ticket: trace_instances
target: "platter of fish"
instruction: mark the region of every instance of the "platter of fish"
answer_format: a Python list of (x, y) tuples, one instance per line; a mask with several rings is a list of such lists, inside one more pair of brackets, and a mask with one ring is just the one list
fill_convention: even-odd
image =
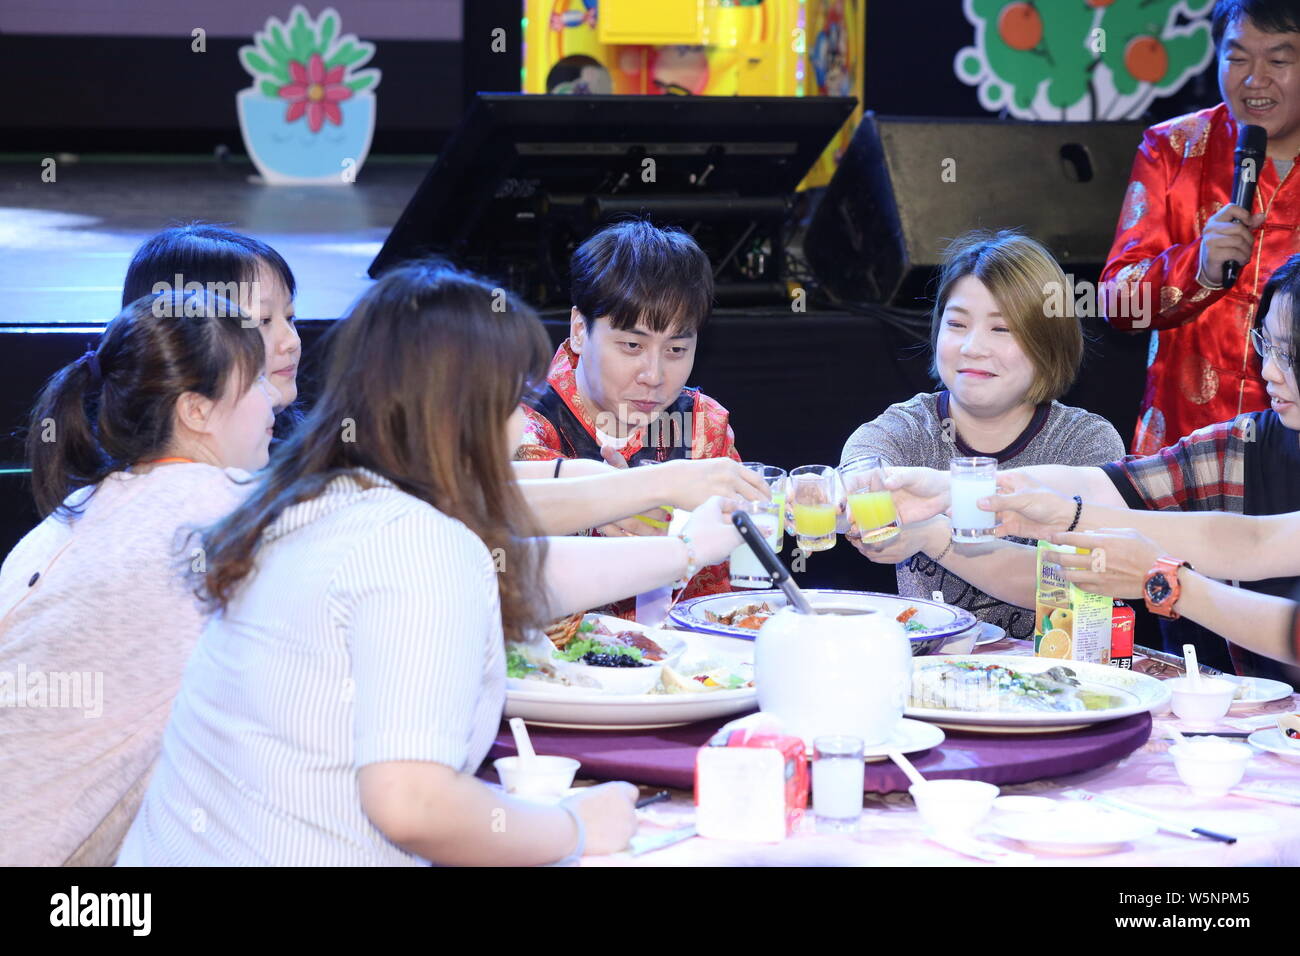
[(1167, 706), (1172, 692), (1159, 680), (1135, 671), (1093, 663), (1011, 655), (982, 654), (915, 658), (911, 692), (904, 715), (952, 729), (993, 733), (1048, 733), (1065, 731), (1146, 712), (1159, 712)]

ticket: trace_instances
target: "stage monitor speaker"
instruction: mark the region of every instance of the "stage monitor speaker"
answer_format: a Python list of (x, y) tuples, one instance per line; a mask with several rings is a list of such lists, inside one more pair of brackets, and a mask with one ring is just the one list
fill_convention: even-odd
[(719, 303), (789, 302), (783, 265), (785, 226), (794, 190), (856, 107), (856, 99), (845, 97), (795, 97), (479, 94), (398, 221), (368, 270), (374, 278), (406, 259), (434, 252), (501, 281), (536, 306), (569, 306), (568, 269), (572, 251), (593, 232), (619, 217), (640, 216), (687, 229), (712, 260)]
[(842, 304), (865, 302), (905, 306), (921, 305), (947, 242), (972, 229), (1017, 228), (1047, 245), (1065, 269), (1082, 274), (1101, 269), (1112, 243), (1134, 156), (1144, 129), (1143, 123), (1028, 123), (1004, 121), (891, 118), (867, 112), (810, 222), (805, 242), (806, 258), (822, 288)]

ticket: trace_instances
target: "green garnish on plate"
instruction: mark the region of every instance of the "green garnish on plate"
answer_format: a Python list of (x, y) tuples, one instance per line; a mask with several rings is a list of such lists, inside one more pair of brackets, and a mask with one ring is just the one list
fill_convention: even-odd
[(507, 677), (512, 678), (523, 679), (538, 668), (529, 662), (522, 652), (512, 648), (507, 650), (506, 660), (507, 664)]

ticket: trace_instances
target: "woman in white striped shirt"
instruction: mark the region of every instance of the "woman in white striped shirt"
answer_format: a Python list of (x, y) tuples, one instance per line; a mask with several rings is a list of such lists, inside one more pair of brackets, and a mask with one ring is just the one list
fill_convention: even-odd
[(332, 334), (321, 401), (283, 447), (246, 502), (206, 535), (202, 593), (216, 610), (187, 668), (155, 774), (118, 862), (124, 865), (289, 865), (540, 864), (623, 849), (635, 828), (635, 788), (622, 782), (592, 787), (554, 807), (518, 801), (473, 777), (495, 737), (504, 701), (504, 640), (561, 615), (661, 586), (726, 556), (740, 541), (714, 498), (698, 509), (684, 536), (643, 539), (543, 538), (512, 476), (510, 457), (522, 433), (521, 395), (528, 382), (542, 381), (551, 352), (543, 327), (530, 310), (487, 283), (431, 262), (395, 270), (373, 286)]

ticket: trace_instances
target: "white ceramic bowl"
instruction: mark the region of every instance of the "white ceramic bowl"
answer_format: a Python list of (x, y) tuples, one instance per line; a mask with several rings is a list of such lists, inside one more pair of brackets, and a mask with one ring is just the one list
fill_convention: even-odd
[(1216, 739), (1191, 738), (1187, 743), (1171, 747), (1169, 751), (1174, 760), (1178, 776), (1196, 795), (1211, 797), (1223, 796), (1243, 778), (1246, 765), (1252, 754), (1251, 748), (1245, 744)]
[(959, 780), (935, 780), (912, 785), (909, 789), (923, 822), (937, 832), (968, 832), (987, 816), (999, 792), (999, 787), (982, 781)]
[(1207, 728), (1212, 727), (1227, 714), (1232, 704), (1236, 689), (1236, 685), (1228, 681), (1202, 676), (1199, 682), (1199, 689), (1193, 689), (1190, 679), (1186, 677), (1173, 678), (1165, 682), (1172, 692), (1171, 706), (1174, 713), (1187, 724)]
[(526, 771), (522, 769), (522, 761), (518, 756), (501, 758), (494, 761), (493, 765), (506, 791), (521, 797), (539, 799), (560, 799), (572, 785), (580, 764), (578, 760), (566, 757), (537, 755), (534, 759), (532, 770)]

